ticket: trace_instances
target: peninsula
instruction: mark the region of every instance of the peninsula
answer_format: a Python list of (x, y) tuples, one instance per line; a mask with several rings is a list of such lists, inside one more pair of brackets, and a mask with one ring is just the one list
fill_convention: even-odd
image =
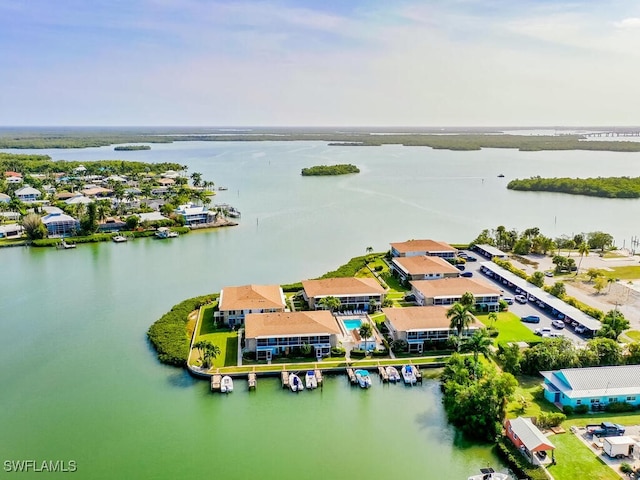
[(509, 182), (507, 188), (511, 190), (545, 192), (552, 192), (608, 198), (640, 198), (640, 177), (614, 177), (582, 178), (552, 178), (532, 177), (528, 179), (516, 179)]
[(114, 147), (114, 151), (134, 151), (145, 150), (149, 150), (152, 148), (148, 145), (121, 145), (123, 146), (118, 146)]

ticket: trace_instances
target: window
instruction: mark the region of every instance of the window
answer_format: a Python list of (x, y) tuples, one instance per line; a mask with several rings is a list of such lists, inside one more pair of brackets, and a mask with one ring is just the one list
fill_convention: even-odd
[(576, 402), (577, 405), (580, 405), (582, 402), (579, 398)]
[(629, 402), (634, 402), (636, 401), (636, 397), (634, 396), (630, 396), (626, 398), (626, 401)]

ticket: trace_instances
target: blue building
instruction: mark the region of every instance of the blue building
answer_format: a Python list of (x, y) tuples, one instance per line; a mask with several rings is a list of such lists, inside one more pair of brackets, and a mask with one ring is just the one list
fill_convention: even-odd
[(546, 399), (560, 407), (586, 405), (592, 410), (598, 410), (610, 403), (617, 402), (624, 402), (640, 406), (640, 365), (624, 365), (622, 366), (611, 366), (563, 369), (555, 371), (545, 371), (540, 373), (544, 378), (544, 395)]
[(62, 237), (75, 235), (80, 229), (80, 222), (76, 219), (63, 213), (51, 213), (42, 218), (42, 223), (46, 226), (49, 237)]

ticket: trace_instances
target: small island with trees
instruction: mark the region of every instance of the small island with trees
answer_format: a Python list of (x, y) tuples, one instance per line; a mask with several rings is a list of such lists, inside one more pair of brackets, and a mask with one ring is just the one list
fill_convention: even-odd
[(152, 146), (146, 145), (122, 145), (114, 147), (114, 151), (131, 151), (146, 150), (150, 150)]
[(544, 178), (538, 176), (527, 179), (514, 179), (507, 185), (507, 189), (525, 191), (538, 191), (564, 193), (608, 198), (640, 198), (640, 177), (617, 177), (579, 178)]
[(350, 164), (338, 164), (329, 166), (325, 165), (315, 166), (302, 169), (301, 174), (303, 176), (318, 176), (341, 175), (356, 173), (361, 172), (357, 166)]

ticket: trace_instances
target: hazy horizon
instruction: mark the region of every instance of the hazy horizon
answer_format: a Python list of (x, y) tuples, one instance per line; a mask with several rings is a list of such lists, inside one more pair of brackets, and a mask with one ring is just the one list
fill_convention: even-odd
[(33, 0), (32, 2), (0, 2), (0, 16), (7, 20), (0, 32), (0, 61), (4, 68), (0, 81), (0, 125), (25, 126), (212, 126), (357, 126), (384, 127), (431, 126), (515, 127), (572, 125), (623, 126), (639, 124), (640, 98), (635, 92), (640, 74), (640, 3), (621, 0), (586, 1), (526, 0), (514, 3), (506, 0), (455, 0), (443, 3), (418, 0), (392, 2), (283, 0), (209, 1), (187, 0), (98, 0), (94, 2)]

